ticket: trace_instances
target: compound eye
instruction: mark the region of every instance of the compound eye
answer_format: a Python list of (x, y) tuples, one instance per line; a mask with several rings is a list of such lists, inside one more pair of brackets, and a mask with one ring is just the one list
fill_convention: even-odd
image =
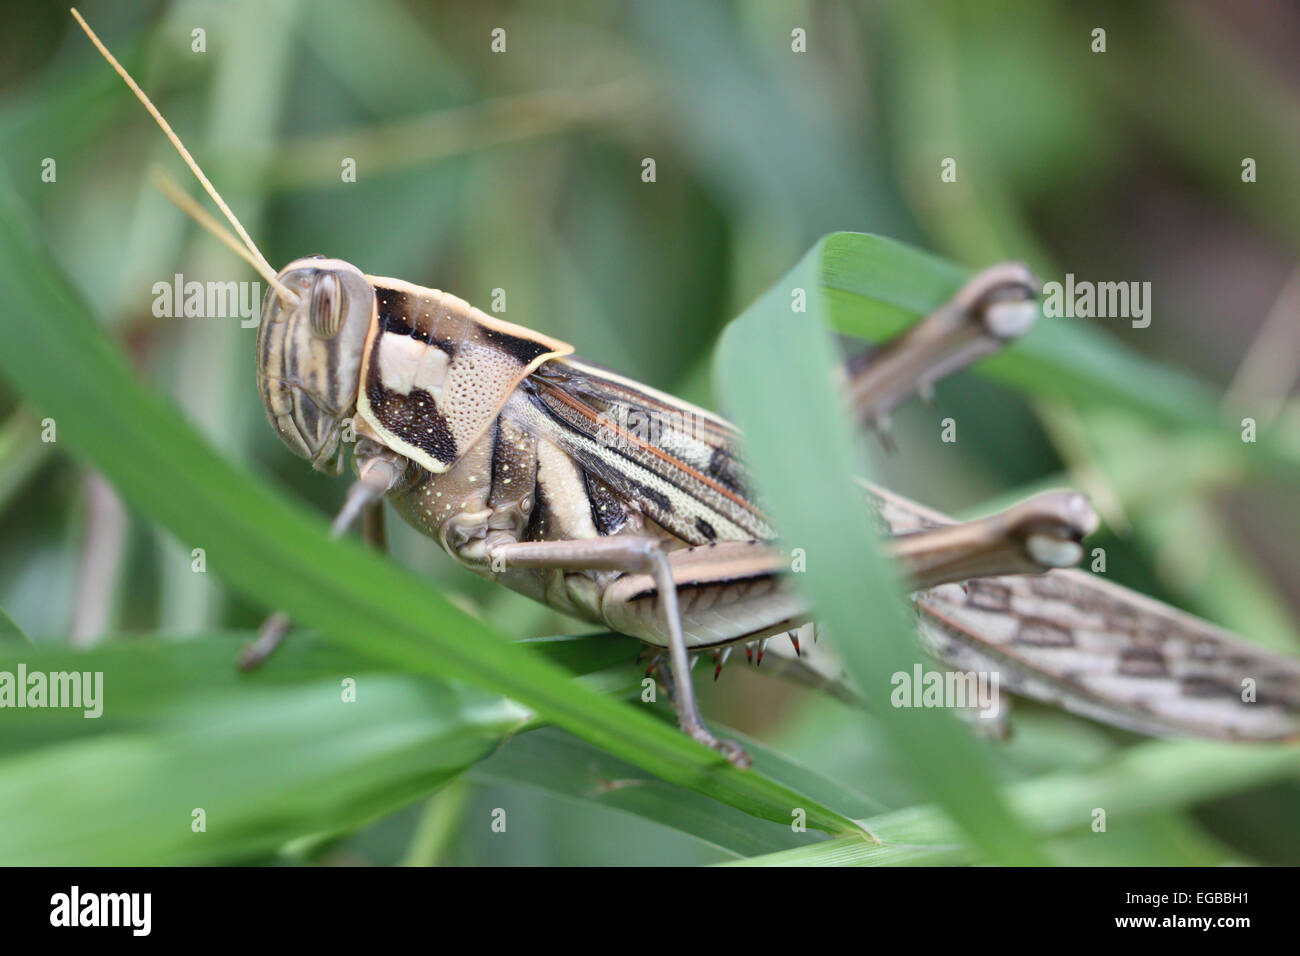
[(316, 335), (324, 339), (330, 339), (337, 334), (341, 325), (343, 312), (342, 305), (343, 293), (338, 277), (329, 272), (321, 272), (317, 278), (311, 293), (310, 315), (312, 328)]

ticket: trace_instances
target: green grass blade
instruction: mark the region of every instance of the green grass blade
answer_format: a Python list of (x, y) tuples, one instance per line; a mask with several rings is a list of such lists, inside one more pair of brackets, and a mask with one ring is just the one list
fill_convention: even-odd
[(428, 800), (401, 865), (415, 867), (439, 865), (446, 856), (464, 822), (464, 814), (471, 788), (467, 778), (461, 777), (446, 786)]
[[(103, 716), (89, 720), (75, 708), (6, 709), (0, 747), (0, 814), (25, 824), (0, 831), (0, 863), (179, 863), (214, 862), (260, 856), (309, 835), (354, 829), (437, 787), (495, 749), (510, 734), (528, 727), (533, 714), (501, 697), (437, 679), (399, 674), (353, 650), (297, 633), (257, 674), (240, 674), (234, 666), (237, 650), (252, 635), (230, 632), (175, 639), (111, 639), (87, 652), (54, 646), (0, 648), (0, 671), (102, 673)], [(546, 640), (540, 652), (583, 673), (608, 665), (607, 637)], [(185, 826), (150, 826), (149, 820), (179, 820), (196, 806), (207, 811), (210, 826), (200, 838)], [(356, 681), (356, 703), (344, 703), (341, 692), (345, 676)]]
[[(235, 665), (240, 648), (253, 640), (254, 632), (232, 630), (190, 635), (109, 636), (88, 651), (46, 641), (31, 648), (14, 643), (0, 648), (0, 670), (12, 672), (20, 662), (31, 671), (102, 671), (111, 700), (107, 714), (97, 721), (86, 722), (76, 710), (6, 710), (7, 727), (22, 729), (32, 722), (46, 733), (92, 734), (109, 722), (161, 719), (196, 693), (237, 693), (242, 690), (288, 686), (367, 673), (401, 673), (399, 668), (358, 650), (321, 639), (314, 633), (297, 631), (259, 670), (243, 674)], [(591, 636), (542, 638), (525, 642), (538, 654), (576, 676), (599, 675), (611, 667), (627, 664), (627, 650), (638, 645), (631, 638), (601, 634)], [(16, 731), (0, 737), (0, 753), (27, 745)]]
[[(298, 633), (257, 673), (241, 674), (233, 667), (238, 647), (253, 635), (233, 630), (187, 638), (111, 638), (88, 652), (53, 646), (0, 654), (0, 671), (14, 672), (21, 661), (32, 672), (80, 671), (104, 674), (105, 716), (88, 721), (75, 709), (29, 709), (6, 711), (7, 734), (0, 740), (0, 793), (8, 779), (14, 807), (27, 803), (26, 817), (44, 833), (78, 830), (80, 817), (129, 822), (138, 807), (163, 816), (172, 810), (154, 773), (180, 773), (199, 789), (223, 793), (220, 778), (231, 774), (254, 781), (236, 803), (219, 807), (222, 819), (243, 818), (262, 833), (255, 848), (243, 843), (240, 828), (214, 832), (203, 846), (141, 844), (140, 852), (126, 851), (114, 828), (78, 837), (98, 862), (216, 861), (271, 850), (311, 835), (352, 829), (389, 807), (382, 788), (414, 774), (434, 789), (459, 768), (438, 762), (470, 740), (482, 745), (473, 753), (483, 758), (504, 740), (510, 743), (475, 768), (475, 779), (532, 787), (570, 799), (613, 807), (685, 832), (737, 856), (764, 853), (814, 842), (821, 834), (791, 831), (794, 816), (782, 823), (760, 821), (699, 794), (687, 793), (554, 727), (522, 733), (538, 725), (529, 711), (488, 694), (409, 674), (399, 687), (391, 667), (349, 649)], [(303, 736), (279, 722), (278, 691), (291, 700), (314, 688), (304, 724), (316, 719), (331, 727), (343, 676), (357, 680), (358, 700), (397, 698), (412, 701), (412, 712), (398, 711), (428, 746), (413, 765), (407, 751), (352, 753), (342, 746), (332, 765), (333, 777), (318, 770), (316, 788), (351, 792), (351, 777), (368, 772), (374, 789), (320, 816), (321, 798), (292, 789)], [(35, 767), (58, 768), (62, 754), (96, 754), (80, 746), (103, 735), (167, 741), (186, 760), (118, 778), (110, 800), (91, 794), (52, 800), (22, 785), (19, 776)], [(744, 740), (761, 774), (859, 817), (878, 811), (879, 805), (753, 741)], [(600, 635), (530, 641), (538, 653), (578, 674), (597, 673), (611, 664), (610, 643), (625, 661), (630, 639)], [(269, 728), (265, 737), (235, 753), (214, 738), (231, 725), (233, 709), (252, 707), (249, 719)], [(25, 836), (20, 844), (0, 842), (0, 860), (28, 859), (37, 851)], [(403, 800), (421, 796), (417, 787), (401, 787)]]
[(13, 413), (0, 427), (0, 514), (51, 455), (53, 445), (40, 440), (40, 424), (20, 409)]
[[(792, 815), (784, 824), (758, 822), (730, 808), (693, 794), (685, 794), (622, 760), (604, 754), (583, 741), (553, 729), (544, 729), (511, 739), (501, 750), (472, 769), (471, 777), (476, 780), (515, 786), (521, 785), (551, 793), (573, 801), (594, 803), (647, 819), (692, 835), (732, 855), (747, 856), (808, 844), (821, 837), (791, 829), (796, 817)], [(872, 802), (810, 769), (801, 766), (753, 740), (741, 738), (760, 772), (794, 789), (820, 798), (823, 802), (856, 814)]]
[[(194, 687), (190, 701), (157, 723), (116, 723), (101, 730), (7, 755), (0, 763), (0, 814), (23, 825), (0, 829), (0, 863), (7, 865), (181, 864), (249, 859), (267, 855), (294, 838), (356, 827), (384, 815), (433, 790), (491, 752), (528, 714), (504, 698), (461, 685), (389, 674), (360, 675), (356, 703), (341, 704), (338, 679), (220, 693)], [(196, 808), (207, 814), (205, 833), (190, 829)]]
[[(1084, 407), (1108, 405), (1126, 410), (1144, 419), (1217, 434), (1222, 452), (1240, 458), (1243, 449), (1238, 430), (1220, 417), (1216, 392), (1194, 377), (1146, 359), (1088, 325), (1089, 319), (1040, 318), (1033, 330), (1016, 344), (979, 364), (978, 373), (1037, 396), (1062, 398)], [(948, 300), (966, 277), (966, 272), (943, 260), (884, 237), (855, 233), (836, 233), (823, 240), (820, 267), (813, 275), (824, 294), (831, 326), (847, 334), (877, 341), (891, 335)], [(1300, 474), (1300, 460), (1293, 449), (1263, 433), (1257, 445), (1247, 446), (1270, 466), (1294, 477)]]
[[(765, 505), (783, 533), (785, 547), (806, 552), (807, 575), (796, 575), (868, 700), (882, 702), (875, 709), (899, 755), (925, 790), (936, 797), (990, 857), (1009, 863), (1039, 863), (1045, 859), (998, 795), (991, 766), (972, 740), (945, 712), (927, 709), (903, 710), (882, 706), (890, 697), (892, 673), (910, 673), (919, 654), (893, 569), (879, 555), (863, 497), (852, 477), (859, 464), (855, 437), (833, 385), (834, 352), (829, 330), (829, 308), (820, 286), (828, 250), (838, 245), (834, 237), (819, 243), (792, 272), (726, 328), (716, 359), (718, 385), (724, 404), (747, 435), (747, 448)], [(806, 294), (807, 314), (794, 313), (792, 305), (797, 288)], [(854, 280), (869, 290), (874, 274), (866, 271)], [(896, 273), (885, 273), (881, 282), (897, 281)]]
[(135, 507), (169, 529), (187, 548), (204, 547), (208, 568), (240, 592), (267, 607), (278, 607), (342, 644), (361, 650), (410, 672), (460, 680), (515, 700), (598, 746), (668, 780), (758, 816), (785, 822), (793, 805), (808, 808), (809, 825), (835, 834), (855, 831), (851, 820), (755, 773), (736, 770), (722, 758), (637, 709), (576, 685), (563, 670), (512, 644), (478, 620), (455, 608), (420, 579), (350, 541), (330, 541), (325, 521), (256, 482), (215, 453), (169, 405), (139, 387), (119, 349), (109, 341), (33, 232), (26, 212), (8, 186), (0, 184), (0, 291), (7, 304), (0, 318), (0, 368), (19, 393), (57, 422), (59, 439), (93, 462)]
[[(1197, 741), (1151, 741), (1124, 750), (1094, 769), (1052, 774), (1013, 785), (1006, 791), (1008, 800), (1037, 832), (1048, 836), (1090, 830), (1097, 807), (1106, 811), (1107, 821), (1125, 821), (1153, 811), (1186, 807), (1246, 788), (1300, 775), (1300, 748), (1284, 745), (1238, 745)], [(863, 821), (883, 842), (877, 846), (853, 845), (841, 838), (728, 865), (874, 865), (965, 862), (977, 858), (949, 817), (934, 806), (916, 806)], [(1105, 833), (1096, 833), (1095, 839), (1105, 840)]]
[(10, 641), (15, 642), (30, 643), (30, 639), (16, 622), (0, 606), (0, 642)]

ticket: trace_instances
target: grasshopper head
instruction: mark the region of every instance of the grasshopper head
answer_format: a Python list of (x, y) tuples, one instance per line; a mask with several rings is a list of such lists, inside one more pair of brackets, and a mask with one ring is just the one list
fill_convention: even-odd
[(259, 391), (269, 419), (282, 441), (297, 455), (310, 460), (315, 469), (337, 471), (341, 468), (340, 437), (343, 421), (353, 413), (359, 387), (364, 346), (375, 308), (374, 288), (358, 268), (341, 260), (314, 257), (294, 260), (278, 274), (278, 281), (298, 297), (294, 303), (287, 302), (274, 288), (268, 290), (263, 303), (258, 338), (258, 369)]

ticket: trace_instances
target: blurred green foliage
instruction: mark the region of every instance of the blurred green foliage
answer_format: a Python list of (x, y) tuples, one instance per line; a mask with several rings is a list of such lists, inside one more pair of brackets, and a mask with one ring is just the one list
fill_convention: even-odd
[[(828, 305), (839, 331), (876, 338), (908, 318), (961, 269), (1020, 257), (1042, 275), (1152, 281), (1156, 308), (1149, 330), (1114, 321), (1046, 320), (1016, 355), (939, 385), (936, 411), (913, 404), (896, 415), (896, 455), (872, 457), (886, 485), (954, 513), (1043, 484), (1080, 485), (1105, 513), (1110, 576), (1294, 653), (1300, 588), (1300, 408), (1283, 385), (1252, 379), (1221, 409), (1228, 386), (1282, 293), (1300, 248), (1300, 14), (1282, 4), (998, 2), (493, 2), (88, 3), (80, 9), (160, 106), (275, 265), (315, 251), (481, 302), (507, 289), (507, 317), (575, 343), (583, 355), (701, 404), (714, 405), (709, 361), (724, 324), (776, 283), (823, 234), (864, 230), (937, 252), (937, 273), (884, 308), (846, 309), (832, 282)], [(66, 790), (91, 814), (117, 779), (182, 781), (186, 773), (242, 768), (267, 786), (229, 789), (252, 834), (322, 779), (333, 792), (290, 844), (250, 839), (206, 858), (360, 862), (691, 863), (790, 849), (790, 832), (657, 780), (555, 729), (518, 734), (485, 761), (469, 744), (443, 748), (463, 710), (438, 723), (449, 694), (480, 693), (388, 672), (382, 678), (388, 706), (366, 711), (353, 727), (311, 725), (310, 681), (239, 703), (222, 654), (269, 609), (227, 589), (218, 573), (192, 574), (190, 548), (132, 507), (118, 534), (97, 505), (84, 461), (40, 440), (40, 411), (0, 380), (0, 608), (0, 653), (29, 633), (46, 655), (111, 634), (98, 654), (141, 654), (162, 636), (197, 648), (168, 691), (176, 709), (139, 717), (125, 754), (75, 728), (28, 727), (0, 738), (0, 786), (5, 815), (24, 814), (34, 841)], [(151, 391), (167, 395), (226, 460), (329, 514), (345, 487), (288, 456), (267, 427), (253, 387), (253, 331), (229, 319), (154, 319), (154, 282), (255, 277), (159, 196), (146, 177), (153, 162), (185, 175), (159, 132), (61, 8), (12, 4), (0, 59), (0, 157), (46, 247)], [(1300, 862), (1295, 762), (1240, 756), (1228, 790), (1195, 788), (1186, 773), (1215, 766), (1214, 751), (1153, 744), (1024, 705), (1011, 744), (977, 746), (1053, 859), (1083, 863)], [(860, 820), (910, 812), (931, 794), (876, 720), (733, 664), (701, 692), (708, 715), (749, 734), (791, 785)], [(498, 632), (517, 638), (578, 631), (574, 623), (459, 570), (428, 541), (390, 521), (393, 557)], [(1070, 837), (1051, 813), (1024, 813), (1014, 794), (1067, 803), (1075, 776), (1141, 759), (1170, 773), (1115, 796), (1128, 813), (1108, 834)], [(268, 733), (304, 755), (296, 794), (256, 771)], [(796, 404), (800, 389), (770, 358), (752, 376)], [(187, 770), (185, 749), (204, 736), (203, 719), (228, 730)], [(88, 554), (113, 572), (85, 613)], [(1, 862), (70, 859), (39, 839)], [(961, 442), (940, 445), (937, 419), (960, 412)], [(877, 261), (871, 292), (908, 272)], [(1237, 422), (1258, 416), (1261, 441), (1242, 446)], [(486, 825), (495, 807), (510, 808), (508, 836)], [(357, 182), (341, 182), (340, 158), (357, 159)], [(957, 183), (939, 181), (943, 158), (957, 158)], [(1245, 156), (1258, 162), (1258, 183), (1240, 181)], [(507, 52), (490, 51), (490, 30), (506, 29)], [(807, 30), (807, 53), (791, 52), (792, 29)], [(1107, 29), (1107, 52), (1089, 51), (1097, 26)], [(351, 773), (375, 775), (356, 791), (339, 783)], [(641, 182), (643, 158), (655, 158), (656, 183)], [(41, 181), (43, 159), (57, 161), (57, 182)], [(194, 28), (206, 30), (206, 53), (191, 51)], [(6, 321), (59, 322), (57, 311)], [(129, 816), (101, 821), (131, 833)], [(1162, 791), (1181, 780), (1189, 799)]]

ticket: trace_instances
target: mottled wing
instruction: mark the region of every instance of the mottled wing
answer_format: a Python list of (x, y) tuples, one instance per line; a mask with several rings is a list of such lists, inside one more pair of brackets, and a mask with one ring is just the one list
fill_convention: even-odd
[(577, 461), (585, 471), (662, 527), (694, 546), (719, 541), (766, 540), (775, 534), (748, 494), (743, 468), (737, 456), (736, 429), (719, 417), (574, 357), (549, 361), (528, 377), (504, 410), (511, 421), (554, 444)]
[[(964, 586), (949, 585), (914, 595), (922, 639), (933, 654), (956, 670), (997, 670), (1005, 688), (1089, 717), (1148, 734), (1185, 734), (1217, 738), (1267, 740), (1300, 737), (1300, 660), (1267, 651), (1191, 615), (1081, 571), (1053, 571), (1041, 576), (1011, 576), (971, 580)], [(946, 517), (879, 488), (869, 488), (881, 521), (895, 534), (948, 522)]]

